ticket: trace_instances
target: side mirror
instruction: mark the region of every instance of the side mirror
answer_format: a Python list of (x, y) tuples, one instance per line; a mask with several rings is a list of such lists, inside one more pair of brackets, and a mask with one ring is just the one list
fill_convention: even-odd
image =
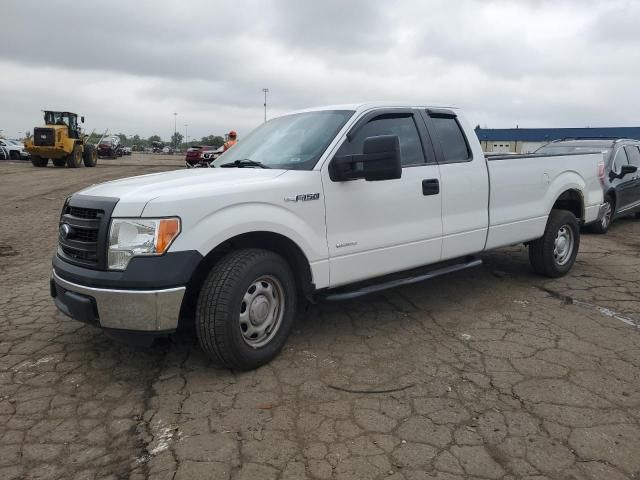
[(638, 169), (638, 167), (631, 165), (624, 165), (620, 167), (620, 172), (618, 173), (611, 171), (609, 174), (609, 179), (612, 180), (617, 179), (615, 178), (621, 179), (625, 176), (629, 174), (635, 173)]
[(334, 181), (344, 181), (362, 178), (368, 181), (375, 181), (395, 179), (401, 178), (402, 171), (400, 155), (399, 138), (393, 134), (365, 138), (363, 146), (363, 153), (359, 154), (336, 157), (332, 160), (329, 168), (330, 178)]
[(85, 119), (84, 121), (84, 116), (81, 116), (81, 123), (84, 123)]

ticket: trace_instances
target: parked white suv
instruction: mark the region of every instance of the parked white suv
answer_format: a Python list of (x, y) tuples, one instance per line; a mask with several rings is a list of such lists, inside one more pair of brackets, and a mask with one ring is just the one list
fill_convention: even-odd
[(12, 140), (6, 139), (0, 139), (0, 147), (4, 147), (4, 149), (8, 152), (9, 158), (14, 160), (25, 159), (29, 159), (29, 153), (24, 149), (24, 145), (20, 142)]
[(100, 326), (116, 337), (145, 338), (175, 331), (179, 318), (194, 321), (201, 346), (210, 356), (233, 368), (250, 369), (268, 362), (280, 351), (293, 325), (298, 299), (344, 299), (478, 265), (477, 253), (516, 243), (527, 243), (534, 271), (554, 278), (566, 274), (574, 263), (580, 243), (580, 224), (596, 221), (602, 208), (602, 154), (484, 156), (474, 132), (458, 110), (407, 105), (363, 104), (309, 109), (269, 120), (213, 162), (211, 169), (190, 169), (130, 178), (89, 187), (66, 199), (60, 219), (59, 246), (53, 260), (51, 291), (59, 310), (75, 319)]

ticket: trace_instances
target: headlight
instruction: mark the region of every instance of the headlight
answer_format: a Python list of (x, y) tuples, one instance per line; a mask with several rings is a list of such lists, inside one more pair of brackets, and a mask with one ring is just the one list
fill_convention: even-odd
[(181, 225), (179, 218), (150, 219), (115, 219), (111, 222), (108, 251), (108, 270), (125, 270), (131, 258), (138, 256), (148, 256), (161, 255), (166, 252), (170, 245), (180, 232)]

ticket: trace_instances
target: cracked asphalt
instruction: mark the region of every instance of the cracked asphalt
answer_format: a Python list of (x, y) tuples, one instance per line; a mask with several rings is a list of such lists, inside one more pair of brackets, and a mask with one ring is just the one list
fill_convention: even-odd
[(103, 160), (96, 169), (37, 169), (20, 162), (0, 162), (0, 479), (390, 479), (399, 480), (516, 479), (619, 480), (640, 477), (640, 220), (621, 219), (606, 236), (584, 234), (576, 266), (568, 276), (554, 281), (534, 276), (529, 266), (525, 247), (517, 246), (484, 255), (482, 267), (350, 302), (319, 304), (300, 309), (294, 332), (281, 355), (270, 364), (253, 372), (233, 373), (207, 361), (190, 332), (175, 335), (144, 351), (114, 343), (98, 329), (75, 322), (58, 314), (49, 296), (50, 258), (55, 248), (58, 216), (65, 196), (87, 185), (111, 179), (181, 167), (179, 157), (134, 156), (116, 161)]

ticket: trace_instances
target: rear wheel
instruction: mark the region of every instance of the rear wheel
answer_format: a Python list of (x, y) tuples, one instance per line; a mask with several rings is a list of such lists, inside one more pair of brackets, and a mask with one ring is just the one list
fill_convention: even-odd
[(571, 212), (564, 210), (551, 210), (543, 236), (529, 245), (529, 256), (531, 265), (538, 274), (554, 278), (562, 276), (569, 272), (574, 263), (579, 249), (580, 237), (579, 225), (577, 219)]
[(75, 145), (73, 151), (66, 159), (67, 166), (70, 168), (79, 168), (82, 164), (82, 153), (81, 149), (79, 145)]
[(53, 159), (52, 161), (54, 166), (57, 167), (64, 167), (66, 164), (66, 158), (61, 158), (63, 159)]
[(607, 233), (610, 227), (615, 211), (615, 203), (610, 195), (606, 195), (604, 201), (603, 207), (604, 213), (601, 219), (597, 222), (591, 225), (590, 228), (594, 233), (603, 234)]
[(98, 159), (96, 150), (93, 145), (85, 144), (84, 148), (83, 159), (85, 167), (95, 167), (97, 163)]
[(215, 265), (202, 286), (196, 308), (196, 329), (199, 342), (203, 350), (211, 357), (228, 367), (241, 370), (253, 369), (265, 364), (277, 355), (283, 346), (293, 325), (296, 302), (294, 277), (288, 264), (282, 257), (270, 251), (258, 249), (243, 249), (228, 254)]
[(32, 155), (31, 157), (31, 161), (34, 167), (46, 167), (48, 163), (49, 159), (48, 158), (44, 158)]

